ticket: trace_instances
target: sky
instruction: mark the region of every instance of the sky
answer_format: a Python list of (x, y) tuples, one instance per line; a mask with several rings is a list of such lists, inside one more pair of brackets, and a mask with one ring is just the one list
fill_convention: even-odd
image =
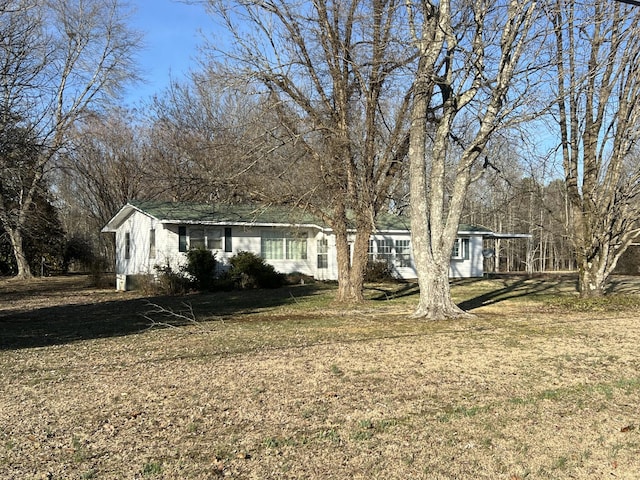
[(192, 69), (197, 69), (198, 46), (202, 43), (203, 38), (199, 30), (205, 31), (212, 28), (213, 22), (207, 15), (202, 6), (189, 5), (173, 0), (131, 0), (130, 3), (135, 10), (130, 20), (132, 28), (143, 32), (145, 47), (139, 54), (140, 66), (145, 82), (127, 90), (126, 101), (131, 104), (144, 100), (161, 91), (169, 85), (170, 79), (181, 79)]

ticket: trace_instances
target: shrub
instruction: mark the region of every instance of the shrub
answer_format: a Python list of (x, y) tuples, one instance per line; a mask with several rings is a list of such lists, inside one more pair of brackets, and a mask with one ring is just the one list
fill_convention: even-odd
[(113, 275), (107, 275), (106, 273), (108, 269), (108, 261), (103, 257), (99, 256), (95, 256), (91, 262), (88, 266), (92, 285), (99, 288), (104, 288), (113, 286)]
[(193, 283), (195, 287), (200, 290), (210, 290), (214, 285), (218, 264), (214, 253), (208, 250), (201, 248), (196, 249), (192, 249), (187, 252), (187, 265), (184, 267), (186, 272), (193, 277)]
[(365, 278), (364, 278), (366, 282), (386, 282), (395, 280), (390, 266), (388, 262), (384, 261), (369, 261), (366, 268), (365, 273)]
[(158, 273), (158, 278), (157, 287), (161, 293), (172, 295), (182, 295), (188, 292), (191, 287), (191, 280), (185, 276), (182, 272), (175, 272), (169, 265), (163, 266), (156, 265), (155, 268)]
[(285, 283), (288, 285), (300, 285), (316, 283), (314, 277), (304, 274), (300, 272), (292, 272), (285, 275)]
[(90, 240), (88, 238), (76, 235), (68, 239), (64, 248), (63, 259), (63, 263), (62, 267), (64, 272), (68, 272), (73, 267), (79, 271), (85, 271), (92, 268), (97, 261), (101, 260), (96, 255)]
[(242, 289), (253, 288), (278, 288), (284, 285), (285, 281), (285, 276), (275, 270), (273, 266), (267, 263), (260, 257), (250, 252), (239, 252), (229, 259), (231, 266), (229, 274), (235, 281), (237, 287)]

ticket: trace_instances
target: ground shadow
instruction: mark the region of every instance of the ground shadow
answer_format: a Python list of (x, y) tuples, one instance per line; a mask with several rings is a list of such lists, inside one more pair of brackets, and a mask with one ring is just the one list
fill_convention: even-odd
[[(561, 290), (570, 290), (576, 287), (576, 278), (572, 275), (557, 275), (545, 275), (532, 276), (526, 275), (493, 275), (489, 278), (494, 281), (495, 288), (462, 300), (457, 303), (460, 308), (466, 311), (471, 311), (480, 307), (495, 304), (507, 300), (532, 295), (548, 293), (557, 293)], [(398, 283), (392, 287), (384, 286), (371, 286), (367, 288), (376, 292), (372, 298), (374, 300), (385, 300), (410, 296), (416, 296), (420, 293), (417, 283)], [(463, 292), (467, 289), (472, 292), (475, 286), (480, 285), (486, 278), (451, 279), (451, 286)]]
[(418, 284), (414, 282), (399, 282), (395, 283), (382, 285), (368, 285), (364, 288), (373, 292), (371, 299), (377, 301), (387, 300), (417, 295), (419, 292)]
[[(49, 306), (30, 307), (21, 303), (31, 298), (27, 293), (2, 292), (2, 301), (6, 303), (0, 313), (0, 350), (18, 349), (56, 345), (83, 340), (130, 335), (145, 331), (156, 322), (157, 327), (168, 322), (178, 326), (191, 322), (174, 317), (167, 317), (163, 312), (157, 313), (158, 306), (165, 310), (184, 313), (189, 317), (192, 312), (199, 323), (237, 315), (248, 314), (268, 308), (295, 302), (297, 298), (313, 295), (318, 290), (314, 284), (290, 286), (266, 291), (257, 290), (192, 294), (183, 296), (157, 296), (108, 301), (87, 302), (80, 304), (64, 303), (64, 297), (51, 301)], [(31, 295), (46, 295), (47, 291), (38, 291)]]
[(514, 279), (505, 279), (501, 282), (499, 287), (468, 299), (462, 301), (457, 304), (463, 311), (471, 311), (483, 306), (487, 306), (511, 299), (524, 297), (531, 295), (538, 295), (546, 293), (557, 293), (558, 289), (564, 282), (562, 279), (551, 280), (547, 278), (538, 277), (540, 278), (519, 277)]

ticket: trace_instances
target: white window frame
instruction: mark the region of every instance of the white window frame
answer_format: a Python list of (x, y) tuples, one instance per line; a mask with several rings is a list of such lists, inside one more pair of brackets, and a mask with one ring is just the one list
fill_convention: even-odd
[(376, 259), (376, 246), (375, 248), (376, 243), (375, 239), (371, 238), (370, 238), (368, 242), (368, 261), (373, 263)]
[(155, 228), (151, 228), (149, 232), (149, 258), (151, 259), (155, 259), (156, 257), (156, 232)]
[(457, 237), (454, 243), (452, 251), (451, 258), (455, 260), (464, 260), (469, 259), (470, 239), (469, 237)]
[(308, 256), (308, 232), (293, 232), (278, 230), (265, 230), (261, 232), (261, 257), (267, 260), (307, 260)]
[(285, 237), (285, 258), (288, 260), (306, 260), (308, 256), (308, 234), (305, 232), (301, 232), (294, 234), (291, 233)]
[(210, 250), (223, 250), (223, 231), (219, 228), (208, 228), (204, 226), (195, 226), (189, 228), (189, 249), (198, 248), (202, 248)]
[(224, 246), (224, 233), (223, 229), (219, 228), (205, 228), (206, 245), (208, 250), (222, 250)]
[(411, 244), (410, 239), (395, 239), (395, 263), (397, 267), (412, 267), (411, 254)]
[(387, 238), (381, 238), (376, 240), (376, 250), (377, 248), (376, 257), (377, 261), (387, 262), (388, 264), (392, 263), (393, 258), (394, 240)]
[(205, 231), (204, 227), (197, 226), (199, 227), (193, 227), (189, 228), (188, 236), (189, 240), (189, 249), (206, 248), (206, 238)]
[(328, 238), (322, 238), (317, 240), (317, 269), (328, 269)]

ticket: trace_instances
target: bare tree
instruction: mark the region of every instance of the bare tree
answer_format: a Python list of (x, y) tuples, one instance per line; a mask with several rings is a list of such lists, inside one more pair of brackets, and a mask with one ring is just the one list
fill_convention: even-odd
[(66, 148), (56, 161), (57, 170), (55, 180), (59, 207), (62, 212), (68, 238), (80, 238), (90, 243), (94, 252), (101, 251), (104, 258), (111, 258), (113, 250), (113, 237), (100, 235), (100, 230), (128, 200), (140, 198), (152, 198), (159, 190), (151, 173), (156, 167), (149, 160), (147, 140), (147, 129), (135, 111), (117, 107), (83, 117), (67, 133)]
[[(218, 76), (214, 70), (193, 73), (190, 79), (182, 82), (174, 82), (163, 92), (155, 96), (149, 108), (149, 153), (151, 161), (154, 165), (155, 183), (164, 188), (162, 196), (171, 200), (190, 201), (216, 201), (229, 203), (251, 199), (252, 189), (250, 183), (255, 178), (261, 177), (251, 166), (259, 154), (260, 136), (265, 128), (264, 107), (256, 103), (254, 97), (237, 89), (226, 89), (223, 82), (217, 82)], [(242, 175), (242, 171), (250, 171), (253, 175)]]
[[(378, 213), (386, 207), (387, 196), (408, 149), (408, 82), (404, 68), (413, 58), (414, 52), (406, 48), (402, 0), (327, 0), (290, 2), (283, 0), (251, 1), (227, 1), (209, 0), (210, 8), (233, 38), (233, 46), (227, 49), (213, 48), (213, 52), (223, 55), (229, 68), (229, 77), (241, 81), (243, 88), (249, 85), (266, 98), (261, 105), (268, 105), (272, 112), (261, 136), (264, 140), (263, 165), (276, 166), (264, 180), (263, 201), (288, 205), (312, 211), (323, 218), (336, 234), (339, 285), (337, 301), (359, 301), (363, 299), (363, 279), (367, 261), (368, 242)], [(280, 147), (289, 153), (272, 162)], [(348, 242), (351, 227), (356, 231), (353, 246)], [(277, 196), (271, 196), (274, 184), (279, 186)]]
[[(413, 104), (411, 116), (410, 172), (411, 178), (411, 224), (414, 255), (419, 278), (420, 299), (414, 316), (435, 319), (467, 316), (451, 299), (449, 283), (449, 263), (467, 191), (475, 176), (474, 169), (482, 168), (478, 161), (490, 138), (521, 105), (529, 87), (526, 75), (536, 68), (535, 52), (527, 51), (535, 34), (536, 2), (532, 1), (414, 1), (407, 0), (409, 19), (419, 60), (413, 87)], [(523, 56), (526, 52), (530, 56), (524, 66)]]
[(71, 2), (60, 0), (1, 0), (0, 4), (1, 26), (0, 39), (0, 126), (3, 130), (12, 121), (19, 127), (28, 130), (39, 146), (38, 155), (23, 178), (29, 179), (9, 207), (6, 201), (0, 202), (0, 221), (10, 237), (20, 277), (30, 277), (31, 272), (25, 259), (22, 238), (22, 232), (38, 188), (53, 165), (53, 161), (65, 146), (69, 130), (76, 120), (86, 114), (90, 107), (98, 108), (103, 101), (114, 97), (125, 83), (135, 78), (134, 57), (141, 38), (125, 25), (126, 13), (119, 0), (82, 0)]
[(622, 254), (640, 231), (637, 221), (640, 210), (640, 165), (638, 158), (637, 142), (640, 137), (640, 71), (637, 66), (640, 61), (640, 12), (635, 8), (612, 2), (557, 0), (550, 14), (555, 33), (555, 64), (557, 76), (557, 107), (554, 117), (558, 125), (566, 186), (570, 207), (570, 225), (569, 234), (576, 252), (579, 275), (579, 290), (582, 296), (598, 296), (603, 294), (606, 282)]

